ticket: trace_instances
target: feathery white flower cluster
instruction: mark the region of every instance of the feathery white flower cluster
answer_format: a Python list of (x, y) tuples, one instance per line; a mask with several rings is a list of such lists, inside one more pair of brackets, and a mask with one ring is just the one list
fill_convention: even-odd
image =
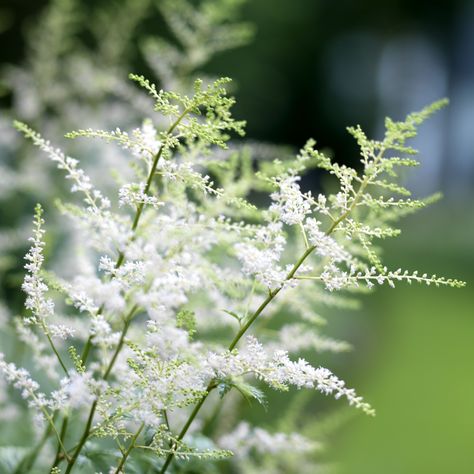
[(282, 224), (279, 222), (271, 222), (267, 226), (259, 228), (254, 237), (246, 242), (239, 243), (235, 245), (236, 254), (242, 265), (242, 270), (244, 274), (253, 276), (262, 284), (271, 289), (281, 286), (286, 277), (286, 273), (279, 264), (281, 256), (285, 248), (286, 240), (282, 232)]
[(307, 199), (302, 194), (298, 182), (301, 178), (298, 176), (291, 176), (278, 181), (279, 190), (271, 195), (271, 197), (274, 202), (270, 207), (270, 211), (276, 212), (281, 220), (283, 222), (289, 225), (301, 224), (305, 218), (305, 216), (311, 212), (311, 206)]
[(31, 139), (33, 143), (46, 153), (52, 161), (57, 163), (57, 168), (66, 171), (66, 179), (72, 180), (71, 192), (79, 192), (83, 193), (85, 202), (94, 209), (105, 209), (110, 207), (110, 201), (98, 190), (93, 187), (90, 179), (82, 169), (78, 167), (78, 160), (65, 155), (59, 148), (54, 148), (49, 141), (45, 140), (38, 134), (24, 124), (19, 122), (15, 122), (15, 126), (25, 134), (25, 136)]
[(40, 274), (41, 268), (44, 260), (43, 253), (44, 242), (43, 241), (43, 236), (45, 232), (42, 228), (44, 221), (42, 217), (42, 208), (38, 205), (35, 210), (34, 231), (34, 235), (29, 239), (33, 244), (25, 258), (28, 262), (25, 267), (28, 272), (25, 276), (22, 288), (27, 295), (25, 306), (27, 309), (31, 310), (33, 315), (28, 321), (33, 324), (44, 324), (44, 321), (54, 315), (54, 304), (52, 300), (45, 297), (48, 287), (44, 282)]
[(327, 257), (330, 261), (335, 263), (342, 262), (348, 262), (351, 258), (350, 254), (333, 238), (326, 233), (320, 230), (321, 221), (320, 222), (313, 218), (307, 218), (304, 224), (305, 229), (308, 235), (308, 240), (315, 248), (315, 253), (323, 257)]
[(357, 396), (354, 390), (346, 387), (344, 381), (340, 380), (326, 368), (314, 368), (308, 362), (301, 358), (294, 362), (289, 359), (287, 351), (283, 350), (276, 351), (272, 354), (268, 353), (260, 342), (252, 336), (248, 336), (245, 348), (237, 353), (211, 354), (208, 363), (214, 372), (217, 379), (224, 379), (228, 377), (240, 377), (251, 372), (258, 378), (264, 381), (274, 388), (279, 389), (286, 389), (291, 385), (301, 388), (313, 388), (327, 395), (332, 394), (337, 398), (346, 397), (349, 403), (369, 414), (375, 413), (368, 403), (363, 402), (362, 397)]
[(164, 205), (164, 203), (159, 201), (157, 197), (147, 195), (144, 190), (146, 186), (145, 183), (130, 183), (122, 186), (119, 191), (119, 206), (129, 205), (135, 208), (142, 204), (156, 208), (160, 207)]
[(317, 443), (306, 438), (298, 433), (292, 433), (288, 434), (280, 432), (275, 433), (271, 433), (259, 427), (252, 427), (246, 422), (240, 422), (233, 431), (221, 437), (218, 442), (221, 447), (231, 451), (239, 458), (245, 458), (250, 456), (253, 452), (260, 456), (265, 454), (280, 455), (287, 453), (303, 453), (313, 451), (318, 447)]
[(32, 379), (28, 371), (22, 368), (18, 369), (14, 364), (5, 362), (3, 353), (0, 353), (0, 370), (6, 377), (7, 381), (11, 382), (16, 389), (20, 390), (21, 394), (24, 399), (36, 397), (36, 393), (39, 388), (39, 384)]
[(40, 387), (39, 383), (32, 379), (30, 374), (25, 368), (19, 368), (13, 363), (7, 363), (4, 359), (4, 354), (0, 352), (0, 372), (8, 382), (12, 384), (14, 388), (20, 391), (22, 398), (28, 401), (28, 406), (34, 410), (35, 417), (39, 422), (50, 417), (49, 413), (60, 408), (60, 403), (53, 393), (51, 398), (47, 398), (45, 394), (39, 391)]
[(113, 280), (118, 282), (125, 288), (130, 288), (136, 285), (141, 285), (145, 281), (149, 264), (142, 261), (132, 261), (126, 262), (119, 267), (107, 256), (101, 256), (99, 263), (99, 269), (105, 272), (109, 276), (113, 277)]
[(162, 144), (157, 138), (157, 131), (150, 120), (145, 120), (141, 129), (134, 129), (131, 134), (118, 128), (111, 131), (87, 129), (81, 129), (67, 134), (66, 137), (70, 138), (83, 137), (91, 137), (106, 140), (107, 142), (112, 141), (116, 142), (121, 148), (132, 153), (134, 157), (145, 160), (149, 164), (151, 159), (159, 152)]
[(33, 331), (31, 326), (24, 325), (24, 321), (16, 320), (15, 322), (17, 335), (20, 341), (22, 342), (31, 350), (34, 366), (52, 380), (58, 381), (60, 378), (57, 368), (57, 361), (55, 355), (51, 353), (51, 348), (43, 338)]
[(104, 347), (108, 348), (116, 346), (118, 344), (120, 337), (120, 333), (116, 332), (113, 332), (112, 327), (102, 314), (97, 316), (93, 317), (91, 321), (90, 333), (92, 341), (99, 347)]

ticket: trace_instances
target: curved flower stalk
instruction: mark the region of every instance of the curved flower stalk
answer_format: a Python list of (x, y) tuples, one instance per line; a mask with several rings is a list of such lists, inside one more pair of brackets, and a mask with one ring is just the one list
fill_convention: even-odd
[[(230, 110), (235, 101), (226, 94), (227, 78), (206, 84), (196, 80), (192, 96), (161, 90), (141, 76), (131, 76), (154, 100), (156, 112), (169, 123), (162, 129), (149, 119), (136, 131), (82, 129), (68, 134), (68, 138), (89, 137), (108, 141), (127, 151), (134, 163), (132, 181), (123, 180), (110, 198), (95, 187), (73, 158), (67, 157), (21, 122), (16, 126), (62, 168), (84, 200), (78, 203), (59, 203), (60, 210), (75, 223), (89, 264), (72, 277), (43, 272), (43, 229), (38, 207), (25, 287), (32, 315), (25, 316), (22, 325), (39, 321), (43, 332), (35, 336), (50, 341), (56, 367), (64, 372), (64, 378), (51, 384), (50, 396), (36, 394), (40, 385), (4, 362), (0, 368), (21, 390), (27, 382), (33, 388), (26, 394), (41, 401), (43, 420), (49, 424), (41, 440), (54, 443), (58, 453), (50, 469), (54, 472), (72, 473), (81, 457), (94, 458), (108, 442), (117, 446), (107, 457), (106, 468), (118, 474), (129, 466), (152, 465), (155, 470), (164, 474), (176, 459), (200, 458), (204, 463), (228, 457), (243, 427), (225, 437), (206, 436), (195, 421), (205, 422), (201, 410), (207, 404), (217, 406), (231, 390), (263, 402), (263, 387), (284, 391), (291, 387), (314, 390), (343, 400), (368, 414), (375, 414), (373, 408), (327, 368), (311, 366), (299, 353), (308, 348), (337, 351), (348, 350), (350, 345), (320, 334), (324, 306), (354, 307), (354, 299), (338, 295), (343, 291), (367, 291), (376, 283), (414, 282), (461, 287), (463, 282), (399, 270), (391, 271), (384, 266), (373, 240), (399, 235), (393, 224), (397, 217), (425, 206), (423, 201), (393, 197), (409, 193), (395, 181), (397, 166), (415, 166), (415, 160), (402, 157), (415, 152), (405, 144), (422, 121), (444, 104), (438, 102), (401, 122), (388, 121), (383, 141), (368, 140), (359, 128), (350, 129), (361, 149), (362, 172), (333, 162), (308, 142), (295, 159), (260, 163), (256, 174), (249, 156), (217, 153), (217, 148), (227, 149), (231, 133), (243, 134), (243, 122), (234, 120)], [(300, 189), (299, 176), (311, 166), (326, 169), (340, 184), (335, 194), (314, 196)], [(256, 442), (240, 449), (240, 457), (263, 452), (270, 435), (256, 429), (251, 433)], [(302, 456), (316, 446), (294, 434), (277, 434), (274, 439), (288, 446), (300, 444)], [(265, 322), (284, 309), (291, 311), (294, 319), (269, 332), (264, 329)], [(247, 199), (252, 190), (269, 190), (272, 202), (266, 209), (259, 209)], [(39, 450), (16, 470), (42, 461)], [(234, 335), (227, 340), (215, 329), (220, 327)], [(53, 311), (53, 299), (59, 303), (65, 299), (59, 311)]]

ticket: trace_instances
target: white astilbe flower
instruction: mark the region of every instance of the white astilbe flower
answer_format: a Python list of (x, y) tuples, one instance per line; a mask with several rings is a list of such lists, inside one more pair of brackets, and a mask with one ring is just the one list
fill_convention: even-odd
[(270, 223), (268, 226), (262, 227), (256, 232), (254, 239), (249, 239), (245, 242), (236, 244), (235, 247), (237, 258), (241, 261), (243, 273), (248, 275), (255, 276), (256, 280), (262, 283), (267, 287), (272, 289), (281, 286), (286, 277), (286, 273), (279, 264), (280, 259), (286, 243), (286, 240), (281, 231), (282, 223)]
[(148, 163), (159, 151), (162, 144), (157, 138), (157, 132), (151, 120), (148, 119), (144, 121), (141, 129), (137, 128), (130, 133), (122, 130), (118, 127), (114, 130), (110, 131), (102, 130), (95, 130), (91, 128), (78, 130), (66, 134), (67, 138), (87, 137), (91, 137), (115, 142), (122, 148), (131, 152), (137, 159), (143, 159)]
[(143, 155), (143, 150), (146, 150), (151, 156), (155, 156), (158, 152), (162, 144), (157, 138), (157, 131), (150, 119), (147, 119), (143, 122), (141, 130), (134, 131), (135, 137), (139, 138), (140, 145), (136, 145), (136, 146), (132, 148), (132, 153), (139, 158)]
[(96, 398), (96, 390), (99, 388), (103, 388), (103, 384), (98, 384), (93, 378), (92, 374), (88, 372), (82, 373), (73, 372), (68, 379), (62, 379), (61, 389), (67, 401), (67, 405), (72, 408), (81, 408), (88, 407)]
[(66, 209), (65, 213), (69, 215), (86, 233), (90, 241), (91, 246), (100, 252), (107, 253), (112, 253), (118, 249), (122, 251), (125, 250), (132, 236), (129, 226), (129, 221), (116, 214), (104, 211), (98, 211), (90, 209), (88, 211), (77, 216), (73, 213), (69, 214)]
[(92, 337), (93, 342), (99, 346), (111, 347), (115, 346), (118, 342), (120, 337), (120, 333), (113, 331), (110, 325), (103, 315), (100, 314), (92, 318), (89, 332)]
[(70, 338), (74, 337), (75, 332), (74, 329), (67, 326), (63, 324), (50, 324), (48, 327), (49, 332), (52, 338), (55, 339), (66, 340)]
[(308, 201), (303, 195), (297, 182), (300, 180), (300, 176), (289, 176), (284, 179), (278, 180), (277, 183), (279, 190), (271, 195), (272, 200), (275, 201), (270, 207), (270, 211), (276, 212), (283, 223), (290, 225), (298, 224), (302, 223), (306, 215), (312, 211)]
[(111, 276), (125, 288), (129, 288), (144, 283), (146, 276), (146, 272), (150, 265), (142, 261), (132, 261), (126, 262), (117, 269), (116, 263), (107, 256), (100, 257), (99, 270), (103, 270), (107, 274)]
[(269, 354), (259, 342), (252, 336), (247, 336), (247, 343), (244, 349), (237, 353), (211, 353), (208, 358), (208, 366), (214, 371), (216, 378), (237, 377), (251, 373), (271, 386), (276, 389), (285, 389), (291, 385), (300, 388), (313, 388), (327, 395), (331, 394), (337, 399), (344, 397), (348, 400), (349, 404), (354, 406), (369, 414), (374, 414), (374, 410), (357, 395), (354, 390), (346, 387), (344, 381), (339, 379), (327, 369), (322, 367), (314, 368), (308, 362), (301, 358), (294, 362), (289, 359), (287, 351), (281, 350)]
[(76, 291), (74, 285), (68, 285), (68, 295), (71, 299), (73, 303), (74, 307), (75, 307), (81, 312), (86, 312), (90, 314), (95, 314), (98, 310), (98, 306), (94, 304), (94, 303), (91, 297), (83, 291)]
[[(95, 315), (97, 309), (103, 305), (106, 310), (117, 315), (125, 308), (126, 304), (123, 290), (125, 285), (119, 280), (115, 280), (104, 281), (93, 275), (84, 276), (80, 275), (73, 279), (71, 285), (76, 291), (76, 295), (87, 295), (87, 298), (82, 298), (81, 301), (86, 306), (82, 306), (79, 301), (77, 303), (79, 307), (84, 307), (91, 315)], [(95, 309), (95, 311), (89, 311)]]
[(53, 147), (49, 141), (45, 140), (36, 132), (24, 124), (19, 122), (15, 122), (15, 126), (27, 136), (32, 139), (33, 143), (46, 153), (53, 162), (57, 163), (58, 169), (66, 170), (66, 178), (71, 180), (73, 184), (71, 188), (71, 192), (80, 192), (84, 194), (84, 199), (88, 206), (96, 210), (110, 208), (110, 201), (98, 190), (93, 187), (90, 179), (81, 168), (78, 168), (78, 160), (65, 155), (60, 149)]
[(133, 406), (131, 415), (141, 417), (145, 413), (159, 413), (164, 409), (173, 410), (193, 404), (203, 395), (213, 374), (208, 370), (188, 361), (177, 359), (161, 360), (152, 349), (148, 354), (135, 349), (135, 354), (127, 360), (133, 371), (128, 371), (127, 376), (128, 383), (117, 395), (116, 403), (124, 404)]
[(164, 203), (159, 201), (157, 197), (149, 195), (145, 193), (145, 183), (130, 183), (122, 186), (119, 191), (119, 206), (128, 205), (135, 208), (142, 204), (156, 208), (158, 208), (164, 205)]
[(315, 247), (315, 253), (323, 257), (328, 257), (334, 262), (348, 262), (351, 258), (350, 254), (333, 238), (328, 235), (320, 229), (320, 222), (313, 218), (307, 218), (304, 224), (305, 229), (307, 233), (309, 242)]
[(189, 335), (186, 330), (171, 326), (159, 325), (157, 322), (149, 320), (147, 326), (147, 332), (146, 337), (147, 345), (161, 360), (168, 360), (175, 359), (178, 355), (182, 356), (189, 351)]
[(222, 436), (218, 441), (219, 446), (225, 449), (232, 451), (237, 458), (247, 458), (253, 451), (258, 457), (266, 454), (277, 455), (284, 455), (290, 453), (306, 453), (314, 450), (318, 448), (318, 444), (297, 433), (283, 433), (281, 432), (271, 433), (266, 430), (259, 427), (252, 427), (249, 423), (242, 421), (236, 427), (233, 431)]
[(351, 282), (348, 272), (346, 272), (340, 269), (334, 264), (330, 264), (325, 266), (323, 271), (320, 277), (324, 283), (327, 290), (332, 291), (336, 290), (340, 290), (350, 286)]
[[(23, 368), (18, 368), (14, 363), (7, 363), (4, 359), (4, 354), (0, 352), (0, 374), (3, 374), (7, 382), (11, 383), (13, 387), (20, 391), (22, 398), (28, 401), (29, 407), (43, 412), (51, 405), (51, 401), (47, 399), (44, 393), (38, 391), (40, 387), (36, 381), (32, 379), (29, 372)], [(41, 414), (39, 418), (43, 418)]]
[(33, 244), (25, 258), (28, 262), (25, 266), (28, 272), (25, 276), (22, 288), (27, 295), (25, 303), (25, 307), (32, 312), (32, 317), (25, 318), (25, 322), (36, 324), (44, 325), (46, 320), (54, 315), (54, 305), (53, 301), (45, 296), (48, 288), (40, 274), (44, 258), (42, 253), (44, 245), (43, 236), (45, 232), (42, 228), (44, 221), (42, 218), (42, 208), (38, 205), (36, 208), (34, 223), (34, 235), (29, 239)]
[(394, 271), (389, 271), (387, 267), (382, 267), (379, 272), (374, 266), (364, 272), (357, 271), (353, 267), (348, 275), (346, 275), (347, 285), (358, 287), (360, 282), (365, 283), (369, 289), (374, 286), (374, 282), (380, 285), (387, 283), (391, 288), (395, 288), (395, 283), (404, 281), (410, 283), (423, 283), (429, 286), (432, 284), (436, 286), (445, 285), (453, 287), (464, 287), (464, 282), (454, 279), (448, 279), (434, 275), (429, 275), (426, 273), (420, 275), (417, 270), (411, 273), (407, 270), (398, 269)]
[(323, 215), (330, 215), (330, 209), (328, 206), (328, 202), (327, 197), (323, 194), (318, 194), (317, 199), (312, 199), (311, 201), (313, 205), (318, 212)]

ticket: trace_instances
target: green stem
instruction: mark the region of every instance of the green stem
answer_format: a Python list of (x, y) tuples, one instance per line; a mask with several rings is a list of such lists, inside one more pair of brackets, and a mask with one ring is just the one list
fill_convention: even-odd
[[(281, 286), (270, 292), (267, 297), (240, 329), (228, 347), (229, 352), (233, 350), (242, 337), (253, 323), (268, 305), (278, 294), (284, 286)], [(201, 398), (196, 406), (195, 406), (186, 423), (179, 434), (176, 440), (181, 441), (186, 434), (188, 430), (210, 393), (216, 386), (212, 381), (207, 389), (206, 394)], [(286, 277), (286, 281), (292, 279), (295, 274), (308, 256), (314, 251), (315, 247), (311, 245), (304, 253), (295, 264)], [(175, 456), (175, 452), (173, 451), (168, 455), (164, 464), (159, 473), (164, 474)]]
[(89, 414), (83, 434), (71, 458), (69, 459), (65, 473), (65, 474), (69, 474), (73, 468), (74, 465), (82, 449), (88, 438), (93, 419), (98, 402), (97, 398), (93, 403)]
[(69, 377), (69, 373), (65, 365), (50, 336), (48, 332), (46, 327), (44, 327), (45, 334), (53, 351), (55, 354), (66, 376)]
[[(67, 431), (68, 423), (68, 416), (66, 415), (63, 420), (63, 421), (61, 428), (60, 435), (63, 445)], [(57, 467), (62, 459), (61, 454), (61, 449), (59, 443), (58, 446), (54, 462), (53, 463), (50, 470), (51, 470), (55, 467)]]
[[(95, 400), (91, 407), (85, 429), (81, 438), (69, 462), (65, 474), (70, 473), (76, 461), (78, 456), (90, 434), (93, 419), (97, 406), (98, 400)], [(107, 380), (114, 366), (118, 356), (123, 346), (126, 335), (130, 326), (130, 324), (134, 314), (138, 307), (136, 304), (130, 311), (126, 317), (124, 327), (121, 334), (119, 342), (110, 362), (103, 375), (103, 379)]]
[[(215, 387), (214, 383), (210, 383), (207, 389), (206, 394), (202, 397), (194, 408), (187, 421), (178, 435), (177, 440), (178, 442), (183, 439), (192, 423), (199, 412), (202, 406), (210, 393)], [(164, 464), (158, 474), (164, 474), (174, 458), (176, 449), (179, 448), (175, 442), (173, 451), (170, 452), (166, 459)]]
[(123, 346), (125, 339), (127, 333), (132, 320), (134, 315), (138, 308), (138, 305), (134, 305), (128, 314), (125, 319), (124, 326), (118, 344), (110, 362), (105, 372), (102, 379), (107, 380), (110, 374), (110, 373), (114, 366), (118, 356)]
[[(68, 458), (67, 450), (66, 449), (63, 443), (60, 435), (58, 432), (54, 423), (54, 418), (56, 414), (55, 412), (52, 417), (47, 409), (42, 406), (41, 405), (40, 409), (50, 425), (52, 430), (57, 438), (58, 444), (60, 448), (63, 452), (66, 458)], [(32, 397), (36, 400), (34, 401), (38, 401), (37, 397), (33, 394), (32, 393)]]
[[(283, 287), (282, 285), (274, 290), (270, 291), (267, 297), (253, 314), (240, 329), (234, 338), (229, 346), (229, 351), (232, 351), (245, 333), (270, 302), (276, 297)], [(297, 271), (306, 259), (314, 250), (316, 246), (310, 246), (299, 259), (294, 265), (293, 267), (286, 277), (286, 281), (292, 279)]]
[(138, 430), (133, 437), (129, 446), (127, 450), (124, 452), (120, 462), (115, 471), (115, 474), (120, 474), (130, 454), (135, 447), (135, 443), (144, 427), (144, 423), (142, 423), (139, 428)]
[[(70, 472), (79, 454), (89, 435), (91, 423), (96, 410), (97, 400), (91, 407), (87, 424), (82, 436), (70, 462), (69, 463), (65, 474)], [(164, 150), (164, 144), (162, 144), (154, 158), (147, 180), (144, 190), (145, 195), (149, 192), (159, 162)], [(128, 329), (130, 322), (126, 320), (125, 326), (118, 346), (116, 351), (109, 366), (104, 374), (104, 380), (108, 377), (118, 355), (123, 345), (123, 340)], [(144, 207), (144, 203), (140, 203), (136, 211), (131, 229), (134, 233), (138, 226)], [(186, 108), (168, 130), (166, 134), (171, 134), (183, 119), (190, 111), (190, 108)], [(92, 337), (89, 336), (82, 353), (82, 362), (85, 363), (92, 347)], [(125, 258), (124, 253), (120, 250), (116, 263), (115, 268), (119, 268), (123, 263)], [(102, 304), (97, 313), (97, 315), (102, 313), (104, 306)]]
[(305, 247), (307, 250), (310, 246), (307, 236), (306, 231), (305, 231), (303, 223), (301, 221), (300, 226), (300, 227), (302, 234), (305, 245)]
[[(148, 194), (158, 165), (159, 160), (163, 154), (164, 148), (163, 142), (154, 158), (146, 184), (144, 190), (144, 194)], [(132, 231), (135, 231), (137, 227), (145, 204), (142, 201), (138, 206), (132, 226)], [(190, 111), (190, 109), (186, 108), (168, 130), (166, 134), (170, 135), (183, 119)], [(122, 263), (124, 257), (122, 252), (119, 255), (119, 259)]]

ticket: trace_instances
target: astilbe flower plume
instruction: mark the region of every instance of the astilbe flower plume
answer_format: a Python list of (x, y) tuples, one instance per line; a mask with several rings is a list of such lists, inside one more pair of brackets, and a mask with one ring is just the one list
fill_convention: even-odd
[[(196, 457), (210, 461), (231, 456), (234, 450), (239, 458), (277, 449), (306, 453), (317, 445), (296, 433), (270, 433), (243, 423), (219, 438), (209, 439), (204, 449), (199, 443), (199, 421), (204, 404), (219, 404), (230, 390), (263, 402), (262, 384), (276, 390), (309, 389), (344, 400), (368, 414), (374, 414), (373, 408), (327, 368), (311, 366), (305, 359), (289, 355), (304, 349), (343, 351), (351, 346), (320, 334), (318, 305), (349, 305), (348, 300), (333, 293), (387, 283), (392, 286), (401, 281), (461, 287), (463, 282), (407, 271), (386, 269), (372, 241), (399, 234), (392, 226), (397, 218), (425, 206), (425, 201), (396, 197), (409, 193), (396, 182), (398, 167), (418, 164), (413, 158), (393, 157), (393, 152), (404, 156), (416, 153), (404, 143), (417, 133), (415, 128), (445, 103), (440, 101), (398, 123), (387, 119), (384, 139), (369, 140), (359, 127), (349, 129), (361, 149), (362, 172), (329, 160), (310, 140), (294, 159), (257, 163), (258, 173), (245, 173), (246, 155), (217, 153), (217, 148), (227, 149), (231, 133), (243, 134), (244, 123), (231, 118), (232, 99), (226, 93), (227, 78), (206, 84), (197, 80), (191, 96), (160, 90), (141, 76), (130, 76), (153, 98), (155, 111), (170, 122), (167, 128), (157, 127), (149, 118), (134, 132), (85, 129), (67, 134), (69, 138), (90, 137), (106, 140), (128, 151), (136, 163), (134, 181), (120, 183), (114, 196), (106, 196), (81, 169), (77, 160), (67, 156), (22, 122), (15, 125), (52, 160), (73, 184), (71, 191), (83, 197), (76, 203), (59, 203), (59, 210), (74, 223), (87, 263), (71, 277), (44, 272), (45, 233), (41, 207), (37, 207), (31, 248), (27, 255), (25, 289), (27, 314), (18, 324), (20, 335), (30, 334), (43, 344), (34, 354), (37, 367), (43, 369), (48, 363), (54, 385), (49, 395), (39, 392), (40, 386), (25, 370), (8, 363), (0, 355), (0, 370), (37, 411), (38, 423), (46, 424), (43, 439), (51, 439), (58, 449), (50, 472), (73, 472), (86, 448), (89, 457), (110, 439), (119, 447), (106, 458), (109, 472), (122, 473), (127, 463), (147, 463), (163, 474), (176, 458)], [(314, 196), (300, 189), (300, 174), (312, 166), (328, 171), (340, 185), (334, 194)], [(259, 332), (259, 323), (286, 309), (290, 309), (294, 317), (272, 334)], [(253, 190), (269, 190), (272, 202), (267, 209), (259, 209), (247, 199)], [(228, 341), (214, 335), (218, 327), (234, 334)], [(41, 448), (36, 449), (18, 470), (35, 462)], [(48, 349), (54, 355), (44, 364)], [(63, 302), (56, 310), (52, 299)]]

